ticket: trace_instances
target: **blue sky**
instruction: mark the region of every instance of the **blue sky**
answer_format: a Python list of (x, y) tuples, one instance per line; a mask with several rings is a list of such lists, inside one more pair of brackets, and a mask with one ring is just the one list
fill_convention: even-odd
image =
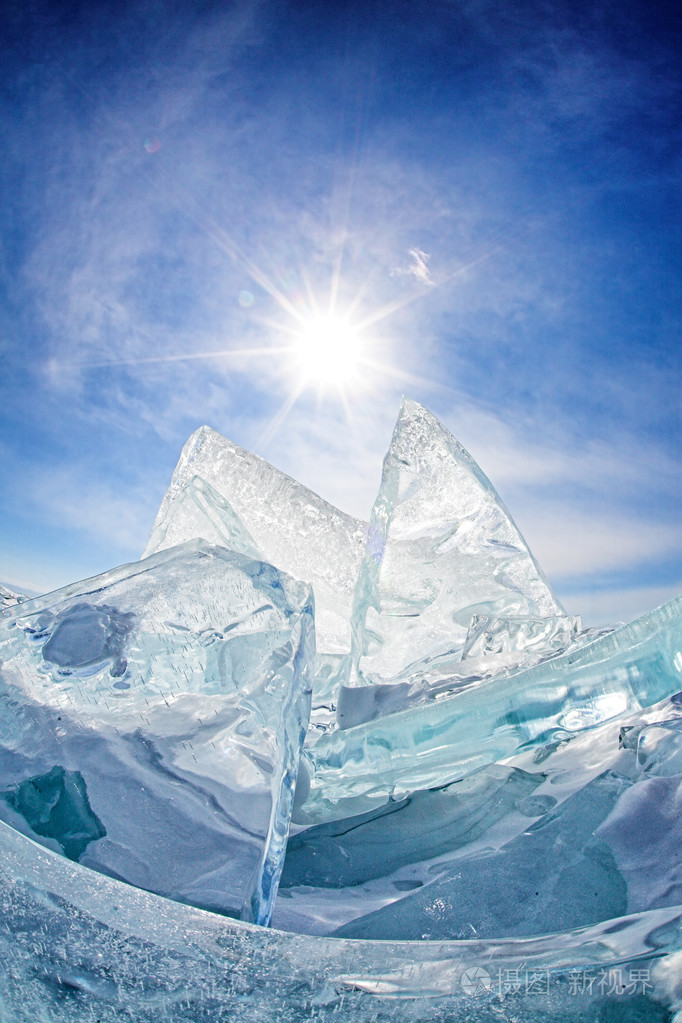
[[(501, 0), (350, 2), (255, 0), (187, 5), (161, 0), (101, 4), (36, 0), (3, 6), (0, 94), (0, 301), (1, 416), (0, 579), (45, 590), (139, 557), (183, 442), (203, 422), (266, 458), (348, 512), (368, 517), (402, 392), (427, 405), (473, 454), (495, 484), (568, 610), (595, 622), (630, 618), (682, 591), (680, 316), (682, 307), (681, 25), (672, 7), (652, 3)], [(291, 340), (334, 295), (336, 314), (361, 327), (364, 361), (343, 389), (306, 380)]]

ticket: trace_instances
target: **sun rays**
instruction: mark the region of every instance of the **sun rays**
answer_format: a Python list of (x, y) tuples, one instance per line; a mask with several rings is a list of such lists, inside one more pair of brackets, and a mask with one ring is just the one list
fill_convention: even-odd
[(148, 178), (164, 200), (190, 221), (242, 276), (241, 288), (231, 297), (243, 319), (236, 319), (227, 306), (225, 333), (234, 337), (234, 344), (210, 343), (210, 330), (202, 329), (202, 340), (195, 346), (180, 341), (175, 350), (160, 350), (155, 333), (148, 325), (131, 325), (127, 347), (118, 358), (96, 357), (72, 363), (52, 359), (50, 371), (103, 369), (119, 367), (140, 368), (166, 364), (213, 362), (227, 374), (244, 378), (257, 390), (266, 391), (277, 408), (265, 423), (260, 439), (263, 444), (277, 432), (298, 401), (313, 400), (336, 403), (350, 422), (354, 400), (378, 396), (390, 387), (438, 389), (439, 384), (411, 371), (416, 354), (390, 322), (401, 310), (436, 290), (433, 281), (411, 281), (409, 287), (397, 283), (391, 271), (391, 256), (386, 252), (386, 265), (367, 265), (359, 282), (356, 266), (346, 279), (343, 266), (349, 259), (345, 244), (353, 234), (349, 227), (352, 180), (349, 184), (341, 222), (329, 227), (329, 236), (339, 240), (329, 247), (320, 237), (310, 242), (310, 263), (306, 266), (300, 242), (291, 248), (297, 255), (290, 259), (283, 248), (271, 258), (250, 254), (192, 191), (159, 169)]
[[(260, 443), (274, 436), (298, 401), (336, 403), (350, 424), (356, 402), (376, 398), (390, 389), (437, 389), (442, 385), (412, 371), (422, 356), (396, 327), (399, 312), (437, 290), (438, 283), (425, 273), (398, 280), (392, 270), (397, 255), (389, 243), (360, 272), (357, 252), (348, 251), (360, 235), (350, 226), (356, 186), (356, 152), (345, 183), (337, 182), (338, 203), (325, 228), (318, 224), (306, 240), (294, 235), (289, 251), (283, 239), (274, 238), (274, 252), (262, 238), (256, 243), (257, 253), (234, 233), (193, 189), (158, 163), (148, 163), (141, 172), (164, 203), (177, 211), (202, 234), (208, 246), (214, 246), (237, 273), (233, 278), (237, 289), (227, 296), (223, 331), (214, 323), (201, 326), (201, 339), (192, 344), (179, 335), (164, 349), (153, 325), (130, 322), (118, 357), (109, 358), (103, 353), (71, 363), (53, 358), (48, 368), (54, 376), (65, 370), (99, 370), (118, 367), (141, 372), (156, 365), (211, 364), (210, 372), (244, 380), (269, 398), (276, 411), (265, 420)], [(139, 151), (140, 141), (135, 130), (105, 109), (104, 117), (131, 155)], [(161, 146), (150, 140), (142, 148), (153, 158)], [(418, 254), (426, 267), (426, 254), (414, 247), (409, 255)], [(79, 86), (86, 99), (90, 99), (87, 88)], [(230, 310), (230, 300), (239, 313)]]

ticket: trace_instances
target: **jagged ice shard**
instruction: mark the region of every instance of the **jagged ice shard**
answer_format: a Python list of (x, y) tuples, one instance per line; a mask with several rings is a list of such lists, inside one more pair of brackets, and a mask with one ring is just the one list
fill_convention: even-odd
[(192, 476), (176, 489), (159, 514), (143, 555), (147, 557), (157, 552), (198, 537), (255, 559), (262, 559), (262, 555), (230, 504), (208, 483), (199, 476)]
[(328, 733), (305, 756), (309, 793), (299, 812), (300, 822), (317, 823), (362, 812), (418, 789), (453, 781), (489, 763), (505, 759), (521, 749), (566, 740), (577, 733), (635, 709), (645, 708), (682, 689), (682, 596), (643, 618), (527, 670), (476, 680), (470, 685), (431, 702), (421, 703), (347, 729)]
[(314, 656), (313, 616), (309, 588), (263, 563), (195, 540), (56, 593), (18, 605), (18, 615), (0, 624), (1, 691), (0, 718), (0, 816), (20, 830), (88, 866), (167, 897), (268, 923), (283, 859), (300, 745), (307, 725), (310, 696), (310, 665)]
[(239, 447), (209, 428), (203, 427), (191, 436), (184, 447), (169, 488), (162, 502), (150, 540), (144, 552), (145, 557), (159, 546), (159, 535), (172, 513), (172, 505), (180, 501), (185, 507), (184, 515), (177, 515), (172, 534), (173, 543), (204, 535), (207, 517), (204, 509), (186, 495), (186, 486), (197, 476), (234, 511), (241, 528), (261, 552), (263, 559), (296, 578), (312, 583), (315, 591), (317, 648), (320, 652), (342, 655), (348, 650), (350, 606), (358, 566), (362, 557), (367, 526), (334, 508), (315, 494), (255, 455)]
[(564, 613), (494, 489), (472, 458), (427, 409), (404, 398), (384, 466), (380, 491), (372, 511), (367, 548), (359, 573), (352, 611), (353, 651), (351, 684), (394, 682), (398, 679), (412, 680), (442, 664), (459, 661), (473, 615), (548, 617)]
[(497, 1023), (588, 1020), (680, 1023), (682, 1012), (682, 597), (615, 631), (584, 629), (580, 617), (565, 614), (489, 481), (469, 455), (425, 408), (403, 401), (369, 528), (205, 426), (188, 440), (141, 560), (35, 600), (2, 588), (0, 613), (0, 1006), (8, 1021), (141, 1021), (416, 1021)]

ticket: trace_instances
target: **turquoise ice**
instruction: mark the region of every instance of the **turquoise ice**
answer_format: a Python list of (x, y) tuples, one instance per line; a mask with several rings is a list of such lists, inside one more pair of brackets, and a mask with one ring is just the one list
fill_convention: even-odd
[(458, 779), (489, 763), (500, 761), (521, 749), (562, 740), (583, 730), (651, 705), (682, 689), (682, 596), (642, 618), (525, 670), (472, 681), (462, 688), (349, 728), (328, 733), (305, 754), (307, 797), (298, 810), (300, 823), (319, 823), (363, 812), (415, 791)]
[(17, 607), (15, 616), (0, 622), (0, 816), (24, 833), (92, 868), (167, 897), (267, 923), (271, 915), (287, 835), (300, 746), (307, 726), (314, 647), (313, 609), (309, 588), (262, 562), (200, 541), (192, 541)]
[(623, 628), (597, 631), (566, 615), (493, 487), (468, 453), (425, 408), (403, 401), (369, 528), (206, 426), (188, 439), (141, 561), (20, 604), (12, 592), (0, 592), (0, 1006), (12, 1023), (263, 1021), (485, 1023), (566, 1023), (575, 1019), (668, 1021), (682, 1017), (682, 829), (682, 596)]

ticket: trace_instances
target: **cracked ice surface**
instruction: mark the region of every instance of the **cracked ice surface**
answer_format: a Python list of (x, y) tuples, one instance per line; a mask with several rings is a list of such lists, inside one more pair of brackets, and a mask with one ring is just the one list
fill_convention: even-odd
[[(228, 1023), (234, 1020), (335, 1023), (341, 1018), (366, 1023), (409, 1020), (442, 1023), (526, 1020), (562, 1023), (574, 1019), (618, 1019), (665, 1023), (664, 1007), (650, 997), (654, 985), (668, 996), (674, 996), (675, 972), (661, 956), (678, 946), (682, 919), (681, 907), (630, 914), (615, 928), (612, 922), (536, 938), (429, 942), (374, 942), (308, 937), (255, 927), (162, 898), (86, 869), (38, 845), (0, 821), (1, 962), (0, 998), (12, 1021), (114, 1023), (129, 1019), (139, 1023)], [(621, 995), (614, 1006), (625, 1014), (615, 1015), (602, 983), (636, 967), (644, 977), (633, 996)], [(524, 979), (528, 963), (548, 988), (525, 992)], [(504, 981), (518, 970), (522, 987), (505, 995)], [(473, 974), (491, 983), (475, 991), (468, 982)]]

